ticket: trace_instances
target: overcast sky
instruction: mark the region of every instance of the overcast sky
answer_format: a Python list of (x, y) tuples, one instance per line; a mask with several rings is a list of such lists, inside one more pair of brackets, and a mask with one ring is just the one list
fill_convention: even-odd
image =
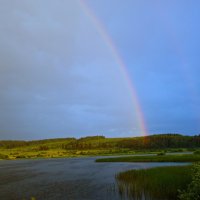
[[(83, 1), (73, 0), (1, 0), (0, 5), (0, 139), (34, 139), (68, 137), (81, 137), (89, 135), (104, 135), (108, 137), (114, 137), (137, 136), (142, 135), (135, 106), (130, 96), (131, 92), (116, 60), (94, 22), (84, 9)], [(200, 13), (200, 2), (195, 0), (189, 1), (185, 0), (165, 1), (128, 0), (124, 1), (118, 0), (86, 0), (85, 2), (103, 26), (107, 33), (112, 39), (126, 65), (129, 76), (136, 90), (147, 128), (148, 134), (172, 132), (192, 135), (200, 133), (200, 81), (199, 77), (200, 71), (200, 29), (199, 25)]]

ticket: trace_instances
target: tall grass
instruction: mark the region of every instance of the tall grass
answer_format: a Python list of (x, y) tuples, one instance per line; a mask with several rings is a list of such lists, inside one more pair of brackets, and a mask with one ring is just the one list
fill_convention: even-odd
[(149, 169), (137, 170), (133, 170), (125, 172), (120, 173), (116, 175), (116, 179), (118, 187), (118, 190), (122, 198), (126, 198), (136, 200), (176, 200), (178, 195), (178, 189), (185, 190), (192, 179), (191, 170), (191, 166), (174, 166), (172, 167), (160, 167)]
[(198, 154), (186, 154), (180, 155), (176, 154), (178, 155), (166, 155), (148, 156), (131, 156), (123, 157), (107, 158), (97, 159), (96, 162), (193, 162), (200, 161), (200, 155)]

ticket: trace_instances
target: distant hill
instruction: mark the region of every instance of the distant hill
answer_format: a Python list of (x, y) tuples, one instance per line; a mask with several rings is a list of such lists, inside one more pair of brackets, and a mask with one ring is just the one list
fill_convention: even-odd
[(96, 149), (122, 148), (126, 148), (134, 150), (145, 149), (150, 149), (181, 148), (193, 148), (200, 147), (200, 136), (184, 136), (180, 134), (172, 134), (169, 133), (165, 134), (158, 134), (142, 137), (118, 138), (106, 138), (103, 136), (90, 136), (77, 139), (75, 138), (63, 138), (49, 139), (29, 141), (24, 141), (6, 140), (0, 141), (0, 149), (7, 149), (33, 147), (39, 147), (49, 149), (57, 149), (57, 148), (69, 150)]

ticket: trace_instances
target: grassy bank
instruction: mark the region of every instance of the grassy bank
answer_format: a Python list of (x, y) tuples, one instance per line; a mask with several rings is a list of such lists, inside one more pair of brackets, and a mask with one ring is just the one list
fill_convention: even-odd
[(186, 190), (188, 185), (192, 180), (192, 169), (191, 171), (192, 166), (175, 166), (171, 167), (159, 167), (150, 169), (138, 170), (133, 170), (125, 172), (120, 173), (116, 176), (119, 192), (122, 197), (127, 197), (130, 199), (139, 200), (143, 198), (151, 200), (176, 200), (178, 195), (178, 190)]
[(193, 162), (200, 161), (200, 155), (198, 154), (178, 154), (174, 155), (166, 155), (156, 156), (158, 155), (152, 156), (131, 156), (123, 157), (107, 158), (97, 159), (96, 162)]
[[(73, 150), (55, 149), (51, 149), (43, 150), (35, 148), (15, 148), (11, 149), (0, 149), (0, 160), (4, 160), (6, 159), (10, 160), (15, 159), (27, 159), (48, 158), (63, 158), (78, 157), (99, 156), (110, 156), (116, 155), (114, 156), (131, 155), (124, 159), (124, 157), (118, 157), (115, 159), (102, 159), (96, 161), (98, 162), (142, 162), (141, 160), (135, 161), (137, 160), (132, 160), (133, 155), (144, 154), (156, 154), (160, 151), (145, 151), (143, 150), (139, 151), (135, 151), (127, 149), (98, 149), (78, 150)], [(171, 150), (170, 148), (169, 152), (173, 152), (172, 148)], [(139, 155), (137, 159), (140, 159), (141, 155), (140, 157)], [(142, 156), (143, 160), (146, 157)], [(176, 149), (174, 151), (176, 154)], [(149, 160), (149, 155), (148, 158)], [(157, 159), (159, 158), (158, 156)]]
[(70, 150), (56, 149), (52, 149), (41, 151), (43, 150), (36, 150), (22, 149), (16, 148), (18, 149), (1, 149), (0, 152), (0, 160), (5, 160), (5, 159), (9, 160), (18, 159), (28, 159), (47, 158), (66, 158), (81, 157), (96, 156), (100, 156), (119, 155), (117, 156), (123, 155), (127, 155), (131, 154), (132, 155), (136, 153), (136, 152), (129, 150), (131, 151), (126, 151), (115, 149), (101, 150), (103, 149), (85, 150)]

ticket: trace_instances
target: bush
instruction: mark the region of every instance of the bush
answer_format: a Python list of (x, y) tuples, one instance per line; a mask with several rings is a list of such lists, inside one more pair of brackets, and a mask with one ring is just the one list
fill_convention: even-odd
[(193, 154), (198, 155), (200, 155), (200, 150), (196, 150), (196, 152), (195, 150)]
[(24, 155), (20, 155), (16, 156), (16, 158), (26, 158), (26, 156)]
[(200, 198), (200, 163), (196, 163), (195, 165), (194, 163), (193, 170), (193, 174), (192, 181), (189, 185), (186, 191), (178, 191), (180, 192), (179, 199), (182, 200), (199, 200)]
[(4, 154), (0, 154), (0, 159), (8, 159), (9, 157), (9, 156)]
[(156, 154), (158, 155), (156, 156), (163, 156), (167, 154), (164, 152), (160, 152)]
[(184, 152), (184, 149), (178, 148), (180, 149), (175, 149), (171, 152)]
[(49, 150), (49, 147), (44, 145), (40, 146), (39, 147), (39, 151), (45, 151)]

